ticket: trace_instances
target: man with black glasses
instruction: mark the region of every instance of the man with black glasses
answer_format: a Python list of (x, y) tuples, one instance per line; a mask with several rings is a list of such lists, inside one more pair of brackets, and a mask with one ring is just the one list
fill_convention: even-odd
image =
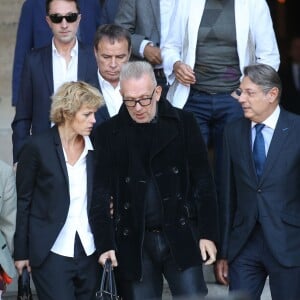
[(76, 36), (81, 18), (80, 8), (77, 0), (46, 0), (46, 20), (53, 34), (52, 43), (45, 47), (33, 50), (27, 57), (25, 61), (21, 77), (19, 97), (16, 107), (16, 113), (12, 124), (13, 134), (13, 155), (14, 163), (18, 161), (18, 153), (27, 138), (31, 134), (36, 134), (44, 131), (51, 126), (49, 118), (49, 114), (51, 102), (50, 97), (64, 82), (81, 80), (97, 86), (97, 66), (92, 47), (84, 45), (78, 41)]
[[(106, 259), (111, 259), (116, 272), (118, 289), (123, 300), (162, 299), (163, 275), (168, 282), (172, 295), (184, 299), (190, 299), (207, 293), (202, 271), (202, 263), (209, 264), (214, 263), (216, 256), (215, 243), (218, 239), (218, 226), (215, 188), (208, 160), (206, 147), (195, 119), (191, 113), (172, 107), (170, 103), (161, 97), (162, 87), (157, 84), (152, 66), (146, 61), (137, 61), (123, 64), (120, 75), (120, 91), (123, 98), (123, 103), (118, 114), (95, 129), (95, 169), (93, 195), (90, 213), (90, 220), (100, 264), (104, 264)], [(109, 210), (113, 200), (113, 216)]]

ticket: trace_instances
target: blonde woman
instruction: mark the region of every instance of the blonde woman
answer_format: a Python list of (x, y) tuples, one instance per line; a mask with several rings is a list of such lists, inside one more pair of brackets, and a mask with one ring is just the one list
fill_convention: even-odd
[(17, 221), (15, 239), (15, 265), (20, 275), (25, 267), (31, 272), (39, 299), (48, 300), (52, 299), (79, 300), (94, 299), (98, 281), (100, 269), (95, 251), (94, 239), (90, 227), (88, 217), (92, 184), (92, 145), (88, 136), (91, 132), (95, 121), (95, 112), (103, 103), (103, 99), (99, 91), (88, 84), (83, 82), (70, 82), (62, 85), (52, 98), (50, 118), (55, 125), (43, 134), (31, 137), (21, 151), (17, 172)]

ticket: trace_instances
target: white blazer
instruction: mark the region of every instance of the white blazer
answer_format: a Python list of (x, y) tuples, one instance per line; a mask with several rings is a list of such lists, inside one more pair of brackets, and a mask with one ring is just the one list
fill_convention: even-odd
[[(171, 87), (167, 96), (168, 100), (176, 107), (182, 108), (186, 103), (191, 87), (187, 87), (177, 82), (173, 70), (173, 66), (176, 61), (181, 61), (189, 65), (194, 69), (198, 32), (204, 9), (206, 0), (175, 0), (174, 8), (171, 19), (171, 24), (169, 32), (164, 45), (162, 49), (163, 65), (166, 76)], [(268, 5), (265, 0), (235, 0), (235, 21), (236, 27), (237, 49), (241, 73), (243, 73), (243, 68), (249, 64), (260, 63), (271, 65), (274, 69), (278, 70), (280, 59), (278, 48)]]

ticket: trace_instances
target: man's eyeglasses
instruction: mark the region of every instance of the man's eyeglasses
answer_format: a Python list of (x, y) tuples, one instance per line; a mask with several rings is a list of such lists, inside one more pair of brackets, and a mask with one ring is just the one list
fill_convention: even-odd
[(156, 87), (155, 87), (150, 97), (146, 97), (144, 98), (131, 100), (127, 99), (123, 99), (123, 101), (127, 107), (135, 107), (137, 103), (142, 106), (149, 106), (151, 103), (154, 93), (156, 89)]
[(236, 94), (239, 98), (243, 93), (245, 94), (249, 97), (252, 97), (254, 96), (259, 92), (261, 91), (246, 90), (248, 89), (244, 90), (240, 89), (242, 88), (237, 88), (235, 91)]
[(61, 23), (64, 18), (68, 23), (72, 23), (76, 21), (78, 17), (79, 13), (71, 13), (69, 14), (64, 16), (57, 14), (50, 14), (49, 17), (51, 21), (52, 22), (56, 24), (57, 24)]

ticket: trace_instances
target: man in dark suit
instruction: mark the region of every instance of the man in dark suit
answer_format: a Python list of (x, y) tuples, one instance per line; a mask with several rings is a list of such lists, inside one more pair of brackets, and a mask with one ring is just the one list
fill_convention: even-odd
[(119, 78), (122, 65), (129, 60), (131, 52), (131, 42), (130, 33), (124, 28), (115, 24), (104, 24), (97, 29), (94, 40), (94, 52), (98, 68), (98, 87), (103, 95), (106, 105), (99, 109), (96, 114), (96, 125), (100, 124), (104, 121), (117, 114), (122, 103), (122, 97), (120, 93), (120, 83)]
[(132, 40), (132, 53), (133, 59), (137, 59), (139, 60), (143, 59), (147, 61), (155, 67), (154, 71), (158, 84), (163, 87), (163, 95), (164, 99), (168, 90), (167, 83), (162, 66), (161, 48), (164, 40), (168, 32), (170, 16), (173, 8), (173, 4), (174, 0), (120, 0), (118, 11), (115, 19), (115, 23), (120, 25), (129, 30)]
[[(12, 94), (12, 105), (16, 106), (18, 99), (18, 95), (23, 65), (26, 57), (29, 52), (34, 49), (46, 46), (51, 42), (52, 37), (52, 33), (45, 19), (46, 11), (46, 0), (25, 0), (21, 10), (17, 33), (13, 67)], [(78, 32), (77, 33), (78, 38), (82, 43), (92, 45), (95, 31), (100, 24), (110, 23), (106, 18), (100, 5), (98, 0), (79, 0), (80, 13), (84, 16), (80, 23)]]
[(13, 134), (13, 156), (14, 162), (18, 162), (18, 153), (27, 138), (30, 134), (35, 134), (41, 132), (50, 127), (49, 114), (51, 102), (50, 97), (63, 82), (68, 81), (72, 81), (81, 80), (97, 86), (97, 67), (92, 47), (84, 45), (78, 41), (76, 37), (81, 17), (78, 6), (77, 0), (71, 1), (67, 1), (47, 0), (46, 4), (47, 22), (53, 33), (53, 40), (51, 44), (43, 48), (33, 50), (27, 57), (23, 69), (18, 102), (16, 108), (16, 113), (12, 124)]
[(297, 114), (300, 114), (300, 35), (294, 36), (291, 40), (289, 51), (289, 60), (286, 65), (282, 65), (279, 70), (279, 74), (282, 81), (282, 90), (281, 105), (286, 109)]
[(300, 290), (299, 280), (300, 272), (300, 187), (299, 183), (300, 173), (300, 145), (299, 141), (300, 117), (288, 112), (278, 106), (281, 92), (281, 84), (279, 76), (272, 67), (262, 64), (248, 66), (244, 70), (244, 77), (237, 92), (239, 101), (243, 109), (245, 118), (232, 123), (226, 127), (224, 137), (224, 162), (222, 178), (220, 205), (222, 240), (216, 270), (217, 278), (224, 284), (229, 284), (230, 290), (243, 290), (249, 293), (252, 299), (259, 299), (263, 289), (267, 276), (269, 276), (272, 299), (285, 300), (299, 299)]

